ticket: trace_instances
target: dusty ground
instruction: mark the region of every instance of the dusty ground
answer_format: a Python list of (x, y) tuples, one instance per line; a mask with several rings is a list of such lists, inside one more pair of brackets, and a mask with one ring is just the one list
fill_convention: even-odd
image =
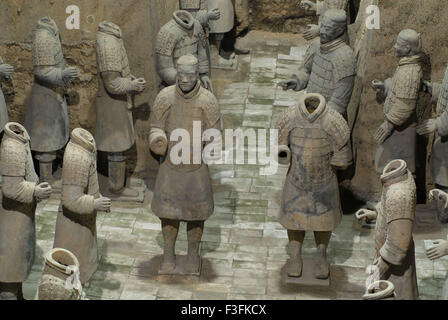
[[(284, 285), (281, 280), (281, 271), (288, 257), (286, 232), (277, 221), (283, 183), (287, 168), (282, 167), (275, 176), (260, 176), (258, 165), (215, 165), (210, 168), (213, 181), (215, 201), (215, 213), (206, 223), (201, 252), (203, 259), (202, 275), (198, 277), (177, 277), (157, 276), (157, 270), (163, 243), (159, 220), (150, 210), (152, 192), (148, 189), (146, 201), (143, 205), (114, 202), (111, 213), (98, 215), (98, 230), (100, 261), (99, 268), (85, 289), (89, 299), (360, 299), (364, 289), (365, 275), (364, 270), (373, 259), (374, 247), (373, 234), (371, 230), (360, 228), (352, 214), (356, 206), (350, 199), (344, 201), (345, 212), (342, 223), (334, 232), (329, 250), (329, 260), (332, 266), (332, 283), (330, 288), (320, 289)], [(241, 57), (238, 72), (214, 71), (213, 78), (226, 128), (270, 128), (283, 108), (295, 103), (299, 93), (284, 92), (276, 85), (280, 80), (288, 77), (301, 62), (307, 43), (299, 36), (253, 31), (242, 41), (242, 45), (250, 47), (253, 54)], [(424, 254), (423, 239), (433, 239), (446, 238), (446, 229), (437, 224), (434, 212), (425, 207), (419, 207), (415, 233), (418, 282), (421, 299), (439, 299), (448, 267), (448, 257), (435, 262), (429, 261)], [(43, 254), (52, 247), (55, 223), (60, 195), (54, 194), (51, 199), (39, 204), (36, 221), (38, 234), (36, 261), (31, 274), (25, 285), (25, 298), (34, 298), (43, 267)], [(312, 233), (307, 233), (303, 257), (312, 258), (314, 254), (314, 242)], [(183, 225), (177, 243), (178, 255), (186, 252), (186, 233)]]

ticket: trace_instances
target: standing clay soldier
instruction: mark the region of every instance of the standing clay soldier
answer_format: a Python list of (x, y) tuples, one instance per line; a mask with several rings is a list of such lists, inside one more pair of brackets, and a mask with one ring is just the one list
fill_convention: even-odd
[(416, 187), (412, 173), (408, 170), (406, 162), (402, 160), (392, 160), (385, 168), (381, 177), (383, 188), (381, 200), (374, 211), (362, 209), (356, 213), (357, 219), (377, 220), (375, 228), (375, 241), (376, 255), (373, 265), (377, 267), (379, 272), (379, 280), (387, 280), (393, 283), (395, 288), (396, 298), (400, 300), (414, 300), (418, 298), (418, 292), (415, 262), (414, 243), (412, 233), (415, 215), (416, 199)]
[(83, 285), (88, 281), (96, 270), (98, 264), (96, 220), (97, 215), (97, 211), (109, 211), (111, 204), (110, 199), (101, 196), (99, 189), (96, 162), (96, 145), (93, 136), (87, 131), (78, 127), (72, 131), (70, 141), (65, 149), (63, 170), (62, 177), (62, 195), (61, 204), (56, 223), (54, 248), (60, 248), (68, 250), (74, 254), (79, 261), (80, 269), (80, 280)]
[(437, 102), (436, 112), (437, 118), (427, 120), (417, 126), (417, 133), (420, 135), (430, 134), (435, 132), (435, 137), (430, 160), (430, 166), (432, 177), (434, 180), (436, 188), (448, 192), (448, 109), (448, 69), (447, 67), (442, 84), (434, 83), (424, 82), (427, 89), (433, 97), (433, 102)]
[[(203, 232), (204, 222), (213, 213), (214, 207), (212, 190), (208, 167), (202, 160), (203, 142), (196, 151), (196, 147), (191, 151), (193, 144), (193, 122), (199, 123), (204, 131), (210, 129), (221, 129), (221, 116), (218, 103), (213, 94), (200, 86), (198, 61), (193, 55), (186, 55), (179, 59), (177, 65), (177, 84), (164, 89), (158, 95), (151, 111), (151, 124), (150, 145), (152, 152), (166, 157), (160, 167), (155, 186), (154, 195), (151, 207), (154, 213), (161, 219), (164, 242), (164, 253), (159, 273), (173, 273), (177, 266), (183, 269), (184, 274), (200, 274), (200, 264), (199, 247)], [(186, 147), (191, 153), (186, 162), (179, 163), (171, 158), (179, 155), (173, 148), (178, 143), (167, 140), (176, 129), (184, 129), (190, 134), (190, 142)], [(186, 266), (180, 266), (175, 255), (175, 244), (179, 228), (180, 221), (187, 221), (188, 253)], [(199, 162), (194, 161), (195, 153), (200, 150)]]
[(345, 117), (347, 108), (353, 91), (354, 83), (356, 72), (356, 63), (353, 51), (346, 43), (344, 39), (344, 34), (346, 27), (346, 13), (342, 10), (331, 9), (326, 11), (320, 26), (320, 43), (315, 42), (308, 48), (303, 66), (293, 78), (281, 83), (284, 90), (292, 89), (296, 91), (300, 91), (306, 88), (307, 93), (317, 93), (323, 95), (327, 101), (329, 107), (337, 111)]
[(95, 139), (99, 150), (108, 153), (109, 193), (114, 197), (138, 197), (138, 191), (126, 187), (126, 157), (123, 153), (132, 147), (135, 142), (135, 138), (132, 113), (133, 105), (133, 95), (141, 92), (145, 89), (146, 83), (145, 79), (134, 77), (131, 73), (128, 59), (123, 42), (121, 29), (114, 23), (104, 21), (99, 24), (96, 44), (99, 87), (96, 99), (96, 134)]
[(1, 174), (3, 179), (2, 192), (2, 201), (0, 209), (0, 300), (12, 300), (23, 299), (22, 290), (22, 283), (27, 279), (34, 261), (36, 239), (35, 234), (35, 213), (37, 202), (50, 197), (52, 190), (48, 183), (38, 184), (38, 177), (34, 169), (29, 143), (30, 139), (25, 128), (18, 123), (10, 122), (5, 127), (1, 146), (0, 165)]
[(406, 161), (409, 170), (413, 173), (415, 172), (416, 164), (417, 132), (416, 134), (417, 118), (416, 109), (420, 90), (422, 85), (423, 77), (423, 71), (421, 65), (421, 40), (420, 35), (415, 30), (407, 29), (400, 32), (394, 47), (396, 57), (400, 58), (399, 64), (392, 79), (390, 78), (383, 82), (376, 80), (373, 81), (373, 88), (379, 91), (379, 98), (385, 102), (383, 111), (384, 111), (385, 120), (377, 130), (374, 137), (379, 146), (377, 150), (375, 161), (375, 166), (378, 173), (382, 173), (386, 164), (395, 159), (401, 159)]
[(348, 0), (332, 0), (316, 1), (316, 3), (307, 0), (303, 0), (300, 4), (301, 8), (310, 11), (314, 11), (319, 18), (319, 25), (311, 24), (308, 25), (308, 29), (305, 31), (303, 35), (306, 40), (312, 40), (319, 36), (319, 30), (321, 21), (327, 10), (334, 9), (344, 10), (344, 11), (348, 12)]
[(211, 20), (216, 20), (220, 18), (220, 8), (214, 8), (208, 11), (208, 0), (179, 0), (179, 6), (180, 10), (184, 10), (189, 12), (196, 20), (198, 20), (204, 29), (206, 35), (208, 38), (208, 34), (209, 22)]
[(199, 62), (199, 70), (200, 80), (205, 89), (212, 90), (212, 83), (209, 77), (210, 68), (207, 53), (207, 38), (201, 25), (188, 11), (179, 10), (173, 13), (173, 18), (166, 24), (162, 27), (157, 36), (156, 49), (156, 66), (158, 74), (166, 86), (171, 86), (176, 84), (177, 68), (177, 62), (180, 57), (184, 55), (190, 54), (196, 57)]
[[(4, 127), (8, 121), (8, 113), (5, 99), (2, 91), (0, 86), (0, 133), (2, 133), (4, 129)], [(0, 56), (0, 78), (5, 79), (10, 79), (14, 71), (14, 69), (11, 65), (7, 64), (4, 64), (2, 59)]]
[(289, 277), (301, 277), (303, 265), (301, 254), (306, 231), (313, 231), (317, 248), (317, 253), (314, 264), (314, 274), (316, 279), (327, 279), (329, 275), (329, 266), (327, 260), (327, 250), (332, 231), (341, 223), (342, 215), (336, 170), (344, 170), (351, 164), (352, 158), (349, 146), (350, 130), (344, 118), (337, 112), (327, 106), (325, 98), (319, 94), (310, 94), (303, 95), (299, 104), (289, 108), (281, 114), (276, 126), (279, 131), (279, 162), (290, 166), (283, 191), (282, 204), (279, 219), (280, 223), (287, 229), (291, 251), (291, 258), (288, 262), (286, 268)]
[(53, 162), (56, 158), (56, 152), (65, 146), (69, 137), (69, 122), (67, 102), (65, 96), (67, 85), (79, 76), (76, 69), (72, 67), (66, 68), (62, 51), (59, 30), (54, 20), (47, 16), (39, 20), (36, 28), (32, 51), (32, 57), (34, 68), (34, 81), (25, 121), (25, 126), (31, 138), (31, 150), (35, 152), (35, 156), (39, 163), (40, 180), (54, 184), (55, 180), (52, 173)]
[(210, 40), (211, 44), (211, 57), (212, 65), (216, 66), (233, 67), (237, 62), (235, 53), (232, 53), (228, 58), (224, 58), (224, 53), (222, 47), (222, 42), (226, 33), (230, 31), (234, 28), (235, 18), (235, 12), (233, 4), (231, 0), (208, 0), (208, 6), (211, 8), (219, 8), (220, 12), (220, 18), (209, 23), (211, 36)]

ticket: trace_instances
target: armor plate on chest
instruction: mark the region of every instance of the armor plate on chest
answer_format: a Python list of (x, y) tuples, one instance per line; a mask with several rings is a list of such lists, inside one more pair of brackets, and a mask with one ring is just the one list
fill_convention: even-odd
[(199, 10), (201, 7), (201, 0), (180, 0), (179, 2), (179, 6), (181, 10)]
[(122, 39), (118, 39), (111, 35), (104, 34), (102, 33), (98, 33), (97, 38), (97, 54), (98, 68), (100, 72), (104, 72), (111, 71), (120, 72), (122, 77), (128, 77), (130, 74), (130, 68), (128, 59), (127, 55)]
[(330, 163), (332, 154), (330, 144), (327, 133), (322, 128), (319, 120), (313, 123), (297, 120), (293, 122), (293, 128), (289, 136), (292, 155), (292, 161), (290, 177), (292, 183), (301, 189), (308, 190), (314, 190), (318, 189), (324, 184), (329, 183), (334, 176)]
[(33, 66), (54, 66), (60, 68), (64, 68), (64, 64), (63, 57), (62, 48), (61, 44), (59, 40), (56, 36), (52, 35), (46, 30), (38, 30), (36, 33), (33, 44), (32, 53)]
[(442, 85), (440, 89), (440, 93), (437, 106), (437, 115), (440, 116), (448, 106), (448, 66), (447, 68)]
[(190, 37), (188, 33), (184, 32), (179, 42), (176, 44), (173, 55), (174, 59), (178, 60), (177, 59), (184, 55), (193, 54), (196, 58), (198, 55), (198, 50), (199, 40), (198, 36), (197, 36), (193, 34), (192, 33)]
[(308, 93), (318, 93), (323, 95), (326, 99), (330, 98), (334, 89), (334, 67), (328, 54), (321, 54), (319, 50), (314, 56), (313, 61), (312, 70), (307, 90)]

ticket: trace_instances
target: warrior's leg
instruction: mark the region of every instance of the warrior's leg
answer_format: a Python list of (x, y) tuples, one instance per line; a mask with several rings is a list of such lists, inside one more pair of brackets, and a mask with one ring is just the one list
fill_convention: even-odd
[(314, 232), (315, 240), (317, 248), (317, 254), (315, 260), (315, 278), (320, 279), (327, 279), (329, 275), (329, 265), (327, 261), (327, 250), (328, 246), (331, 236), (331, 231), (327, 232)]
[(200, 260), (199, 249), (203, 233), (204, 225), (204, 221), (194, 221), (187, 223), (187, 231), (188, 247), (187, 266), (187, 270), (192, 273), (199, 271), (200, 265)]
[(21, 290), (22, 283), (8, 283), (0, 282), (0, 300), (23, 300), (22, 289)]
[(109, 153), (108, 156), (109, 191), (113, 194), (124, 197), (138, 197), (138, 191), (125, 187), (126, 179), (126, 157), (121, 153)]
[(289, 242), (291, 253), (290, 259), (286, 267), (287, 269), (288, 276), (293, 277), (300, 277), (302, 274), (302, 270), (303, 264), (301, 256), (302, 251), (302, 247), (305, 236), (305, 231), (288, 230), (288, 234)]
[(175, 243), (177, 238), (180, 222), (181, 221), (175, 220), (165, 219), (161, 219), (162, 228), (162, 232), (164, 240), (164, 251), (162, 263), (160, 269), (163, 271), (170, 271), (174, 270), (175, 266)]
[(52, 170), (53, 162), (56, 158), (56, 152), (51, 152), (53, 153), (40, 153), (36, 154), (35, 158), (39, 161), (39, 164), (40, 182), (46, 182), (52, 185), (55, 181)]

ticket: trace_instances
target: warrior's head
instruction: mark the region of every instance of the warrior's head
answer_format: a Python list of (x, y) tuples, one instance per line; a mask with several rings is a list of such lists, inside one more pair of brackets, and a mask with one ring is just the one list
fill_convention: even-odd
[(193, 90), (197, 84), (199, 80), (199, 65), (198, 60), (195, 56), (191, 55), (185, 55), (180, 57), (177, 62), (177, 83), (181, 90), (185, 93), (187, 93)]
[(342, 36), (346, 32), (347, 26), (347, 16), (344, 10), (335, 9), (331, 9), (326, 11), (321, 22), (320, 29), (320, 35), (321, 43), (324, 44), (332, 41)]
[(394, 46), (395, 52), (396, 57), (403, 57), (417, 55), (421, 52), (422, 46), (421, 36), (422, 35), (411, 29), (405, 29), (400, 32), (397, 38), (397, 42)]

